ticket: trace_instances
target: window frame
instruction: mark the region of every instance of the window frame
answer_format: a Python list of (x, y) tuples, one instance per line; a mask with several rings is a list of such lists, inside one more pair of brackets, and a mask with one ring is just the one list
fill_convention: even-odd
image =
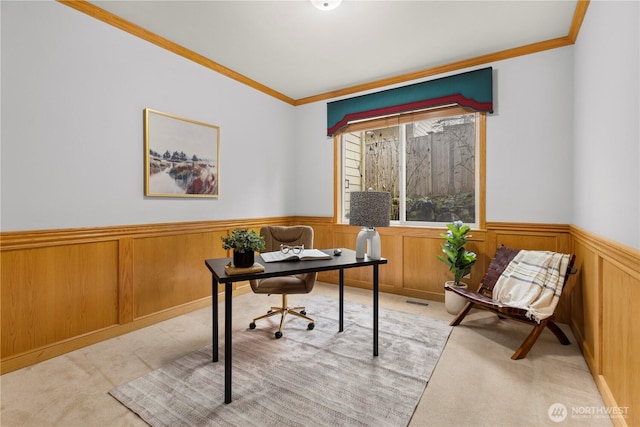
[[(411, 112), (397, 115), (374, 118), (350, 123), (333, 136), (334, 148), (334, 208), (333, 223), (338, 224), (348, 224), (348, 221), (344, 221), (342, 215), (342, 208), (344, 192), (343, 172), (345, 159), (341, 141), (345, 133), (365, 131), (371, 129), (395, 126), (406, 123), (427, 119), (431, 119), (473, 113), (477, 114), (476, 118), (477, 140), (476, 155), (480, 158), (476, 160), (477, 170), (476, 175), (478, 188), (476, 189), (477, 201), (477, 223), (473, 224), (473, 228), (486, 229), (486, 113), (465, 109), (457, 105)], [(444, 228), (445, 223), (440, 227), (430, 223), (392, 221), (391, 226), (396, 227), (421, 228)], [(406, 182), (404, 183), (401, 192), (405, 191)]]

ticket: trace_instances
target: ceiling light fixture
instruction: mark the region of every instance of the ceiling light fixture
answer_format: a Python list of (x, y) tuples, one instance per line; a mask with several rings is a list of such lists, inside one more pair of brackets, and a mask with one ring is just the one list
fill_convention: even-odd
[(332, 10), (338, 7), (342, 2), (342, 0), (310, 0), (314, 7), (315, 7), (320, 10), (326, 11), (327, 10)]

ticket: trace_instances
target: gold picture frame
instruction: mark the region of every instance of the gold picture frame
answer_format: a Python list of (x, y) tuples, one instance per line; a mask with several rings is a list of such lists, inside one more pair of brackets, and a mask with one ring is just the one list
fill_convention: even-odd
[(219, 140), (220, 130), (218, 126), (205, 123), (146, 108), (144, 112), (145, 186), (144, 195), (152, 197), (196, 197), (215, 198), (219, 197)]

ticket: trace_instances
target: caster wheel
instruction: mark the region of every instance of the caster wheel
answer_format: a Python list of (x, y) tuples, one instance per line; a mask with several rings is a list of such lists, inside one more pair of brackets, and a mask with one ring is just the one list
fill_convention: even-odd
[(282, 332), (279, 331), (275, 333), (275, 337), (276, 339), (280, 339), (283, 335)]
[(273, 312), (273, 310), (268, 310), (267, 313), (268, 314)]
[(308, 313), (304, 310), (303, 310), (299, 312), (301, 313), (299, 314), (305, 315)]
[(313, 323), (309, 323), (308, 326), (308, 330), (313, 330), (315, 326), (315, 324)]
[(249, 326), (250, 329), (252, 330), (256, 328), (256, 324), (253, 322), (251, 322)]

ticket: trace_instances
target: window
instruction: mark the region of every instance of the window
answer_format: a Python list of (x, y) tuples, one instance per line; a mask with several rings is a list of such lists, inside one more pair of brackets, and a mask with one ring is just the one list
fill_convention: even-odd
[(440, 226), (458, 219), (479, 228), (484, 222), (483, 202), (484, 192), (483, 178), (480, 173), (484, 168), (484, 113), (470, 112), (458, 107), (418, 112), (354, 123), (350, 124), (339, 136), (342, 149), (342, 168), (341, 214), (343, 222), (348, 222), (349, 212), (350, 192), (371, 189), (378, 191), (390, 191), (392, 199), (390, 217), (392, 224), (407, 225)]

